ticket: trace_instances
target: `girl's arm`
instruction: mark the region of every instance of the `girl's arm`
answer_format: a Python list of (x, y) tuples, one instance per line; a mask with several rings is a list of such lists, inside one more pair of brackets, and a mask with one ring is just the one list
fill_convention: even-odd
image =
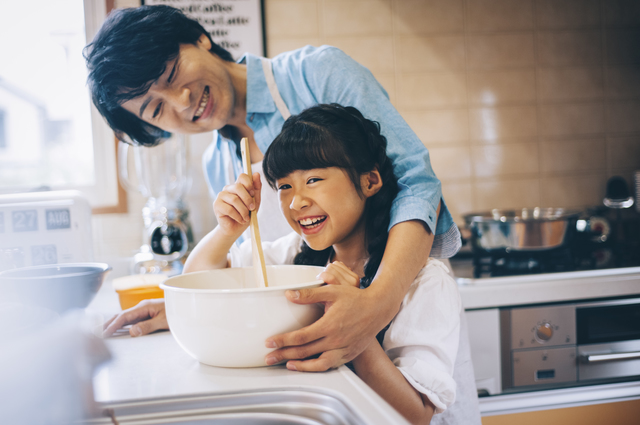
[(408, 420), (411, 424), (429, 424), (435, 411), (435, 407), (426, 396), (415, 390), (389, 358), (375, 338), (362, 353), (352, 361), (357, 375), (379, 395)]
[(228, 268), (227, 254), (234, 243), (250, 225), (250, 212), (256, 213), (259, 207), (260, 199), (261, 183), (259, 173), (254, 173), (251, 179), (247, 174), (241, 174), (233, 185), (228, 186), (216, 197), (213, 206), (218, 225), (200, 241), (190, 254), (185, 264), (183, 273), (223, 268)]

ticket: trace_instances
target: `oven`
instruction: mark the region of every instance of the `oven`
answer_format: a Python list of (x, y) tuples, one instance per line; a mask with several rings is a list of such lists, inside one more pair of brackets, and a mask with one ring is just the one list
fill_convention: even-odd
[(494, 308), (466, 312), (476, 373), (476, 384), (481, 395), (488, 395), (614, 382), (640, 379), (640, 297), (591, 301), (582, 301)]

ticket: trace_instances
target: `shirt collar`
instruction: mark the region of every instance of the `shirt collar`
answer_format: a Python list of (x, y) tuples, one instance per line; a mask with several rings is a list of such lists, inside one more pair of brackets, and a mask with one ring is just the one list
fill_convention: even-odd
[(260, 57), (246, 52), (245, 55), (237, 62), (246, 64), (247, 68), (247, 103), (246, 107), (248, 116), (254, 113), (274, 113), (277, 109), (269, 90), (264, 73)]

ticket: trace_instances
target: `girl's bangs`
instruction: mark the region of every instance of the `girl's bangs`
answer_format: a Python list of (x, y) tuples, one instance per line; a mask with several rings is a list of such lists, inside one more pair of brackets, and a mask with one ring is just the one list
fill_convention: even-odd
[(285, 177), (295, 171), (334, 167), (350, 170), (352, 166), (347, 153), (340, 142), (336, 141), (331, 133), (309, 122), (297, 122), (282, 132), (274, 141), (266, 152), (263, 162), (263, 166), (265, 177), (271, 186), (275, 188), (275, 184), (277, 180)]

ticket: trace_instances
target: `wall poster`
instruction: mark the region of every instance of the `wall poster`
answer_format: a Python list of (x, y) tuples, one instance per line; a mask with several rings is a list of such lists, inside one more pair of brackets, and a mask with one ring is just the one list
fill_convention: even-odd
[(182, 10), (187, 16), (198, 21), (210, 34), (213, 41), (229, 51), (236, 60), (246, 52), (261, 56), (266, 56), (266, 43), (264, 31), (264, 7), (263, 0), (143, 0), (144, 5), (168, 5)]

